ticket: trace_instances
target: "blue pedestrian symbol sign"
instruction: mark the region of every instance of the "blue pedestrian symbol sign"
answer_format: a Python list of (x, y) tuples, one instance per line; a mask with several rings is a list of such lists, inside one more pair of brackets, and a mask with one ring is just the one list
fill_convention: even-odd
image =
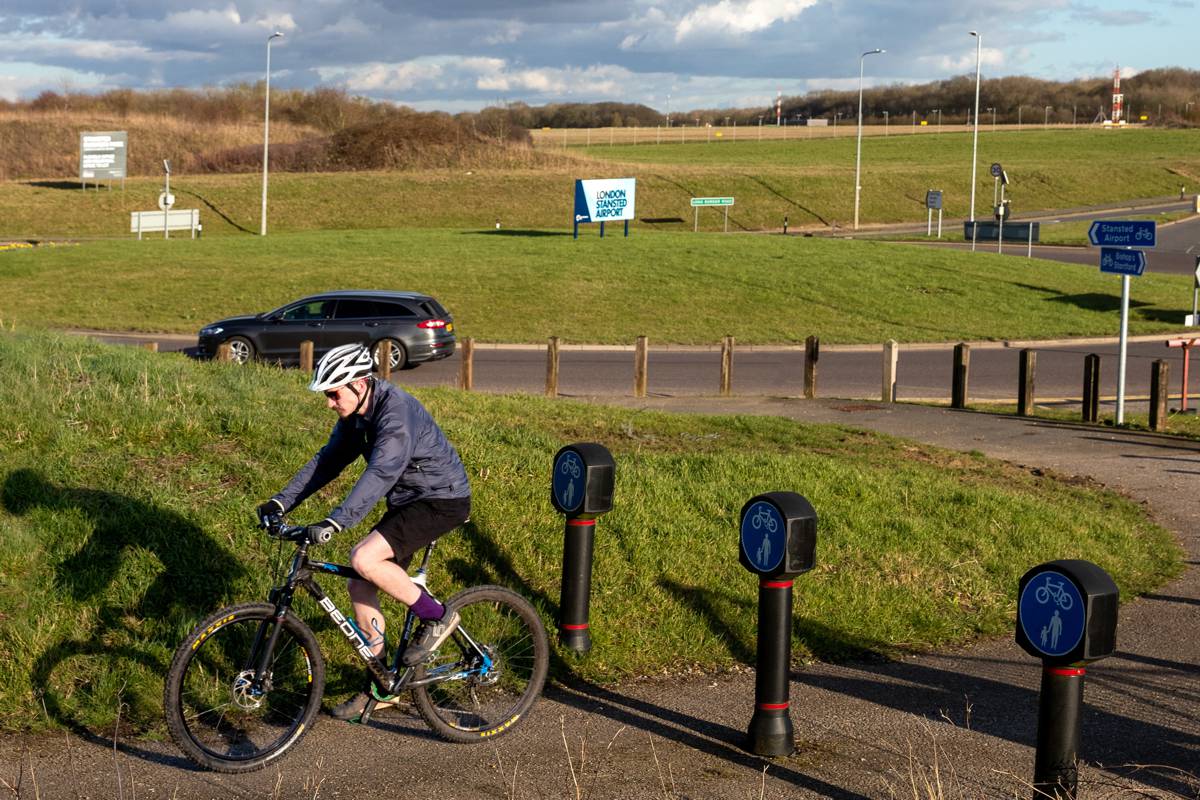
[(585, 483), (583, 461), (577, 453), (571, 450), (566, 450), (560, 454), (553, 468), (552, 489), (554, 496), (563, 510), (568, 513), (576, 512), (583, 504)]
[(783, 518), (779, 511), (773, 504), (763, 501), (759, 501), (750, 506), (742, 518), (740, 534), (740, 545), (747, 560), (760, 572), (766, 573), (775, 571), (783, 561), (786, 538)]
[(1072, 580), (1058, 572), (1049, 570), (1036, 575), (1026, 583), (1019, 600), (1018, 611), (1018, 620), (1026, 637), (1032, 646), (1046, 657), (1061, 657), (1073, 651), (1083, 638), (1085, 626), (1085, 608), (1082, 596)]

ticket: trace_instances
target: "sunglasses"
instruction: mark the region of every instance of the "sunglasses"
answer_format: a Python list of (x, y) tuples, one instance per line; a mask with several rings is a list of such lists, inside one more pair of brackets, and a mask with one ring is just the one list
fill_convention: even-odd
[(327, 398), (336, 400), (340, 394), (340, 388), (336, 389), (332, 389), (324, 391), (324, 393)]

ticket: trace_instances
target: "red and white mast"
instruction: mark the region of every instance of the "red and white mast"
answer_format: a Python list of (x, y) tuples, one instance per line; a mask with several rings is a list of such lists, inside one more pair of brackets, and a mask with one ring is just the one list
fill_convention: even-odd
[(1112, 110), (1111, 120), (1113, 124), (1118, 124), (1122, 118), (1123, 98), (1120, 88), (1120, 68), (1118, 65), (1114, 71), (1113, 83)]

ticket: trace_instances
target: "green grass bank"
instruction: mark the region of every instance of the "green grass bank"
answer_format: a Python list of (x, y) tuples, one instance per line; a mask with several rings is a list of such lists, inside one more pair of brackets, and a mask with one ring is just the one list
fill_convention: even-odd
[[(461, 452), (476, 491), (471, 525), (447, 539), (436, 555), (432, 587), (443, 595), (479, 581), (507, 584), (535, 602), (549, 626), (556, 616), (563, 524), (547, 501), (550, 459), (563, 442), (588, 440), (606, 443), (618, 461), (615, 510), (599, 523), (591, 607), (594, 650), (586, 660), (560, 654), (559, 669), (597, 682), (698, 667), (714, 670), (753, 661), (757, 583), (737, 562), (736, 516), (745, 499), (763, 490), (793, 490), (808, 496), (820, 514), (818, 568), (797, 581), (793, 652), (797, 660), (870, 658), (1012, 632), (1017, 579), (1029, 566), (1051, 558), (1089, 558), (1114, 574), (1124, 598), (1152, 589), (1181, 568), (1178, 548), (1136, 503), (1083, 482), (1063, 482), (974, 455), (957, 454), (837, 426), (814, 426), (767, 418), (671, 416), (517, 396), (480, 396), (445, 390), (419, 393)], [(0, 400), (10, 411), (0, 419), (0, 730), (79, 726), (111, 728), (117, 716), (134, 730), (159, 730), (162, 677), (176, 644), (199, 618), (228, 602), (264, 597), (277, 550), (249, 525), (253, 505), (278, 488), (324, 439), (332, 420), (295, 373), (267, 367), (236, 368), (18, 329), (0, 333)], [(358, 688), (360, 671), (332, 626), (320, 624), (334, 699)], [(322, 517), (349, 487), (349, 476), (309, 501), (296, 521)], [(338, 537), (325, 554), (341, 559), (354, 539), (353, 532)], [(344, 603), (344, 590), (331, 579), (326, 586)]]
[[(730, 230), (777, 230), (787, 215), (791, 228), (849, 226), (853, 218), (855, 141), (849, 136), (832, 139), (621, 146), (568, 149), (568, 155), (539, 169), (492, 168), (297, 174), (271, 172), (268, 231), (367, 228), (491, 228), (498, 218), (504, 227), (570, 230), (574, 179), (636, 176), (638, 229), (691, 230), (693, 223), (690, 196), (735, 196), (736, 204), (730, 211)], [(1107, 130), (1077, 130), (980, 132), (976, 195), (977, 215), (987, 212), (994, 188), (987, 166), (1000, 161), (1012, 179), (1008, 195), (1017, 217), (1036, 209), (1055, 209), (1178, 194), (1181, 185), (1194, 192), (1200, 183), (1200, 130)], [(970, 201), (971, 136), (962, 132), (916, 136), (872, 137), (864, 142), (860, 217), (863, 223), (924, 222), (926, 189), (943, 189), (947, 218), (966, 217)], [(0, 181), (0, 237), (129, 237), (129, 211), (154, 209), (163, 184), (160, 179), (136, 178), (112, 191), (81, 191), (75, 181)], [(184, 175), (171, 176), (178, 208), (199, 208), (206, 236), (258, 234), (260, 223), (262, 178), (259, 174)], [(723, 215), (710, 209), (699, 217), (702, 229), (721, 230)]]
[[(1114, 335), (1119, 317), (1120, 281), (1091, 267), (869, 241), (837, 241), (818, 238), (639, 231), (627, 238), (589, 234), (575, 241), (560, 232), (414, 229), (377, 231), (333, 231), (176, 241), (108, 241), (0, 252), (0, 287), (6, 299), (0, 317), (30, 325), (192, 333), (204, 324), (229, 315), (265, 311), (311, 292), (342, 288), (423, 290), (436, 296), (454, 313), (459, 334), (485, 341), (542, 343), (555, 334), (568, 343), (631, 344), (637, 335), (648, 335), (651, 344), (712, 344), (728, 333), (744, 344), (800, 343), (811, 334), (828, 343), (916, 342)], [(1143, 334), (1175, 330), (1191, 306), (1190, 279), (1149, 273), (1133, 283), (1131, 333)]]

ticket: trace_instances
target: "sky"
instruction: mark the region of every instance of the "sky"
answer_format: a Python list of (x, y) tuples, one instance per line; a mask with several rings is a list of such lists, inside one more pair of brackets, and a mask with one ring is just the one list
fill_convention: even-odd
[(981, 63), (984, 78), (1022, 75), (1054, 80), (1110, 75), (1118, 63), (1126, 76), (1157, 67), (1200, 69), (1196, 33), (1200, 28), (1200, 0), (908, 0), (904, 2), (820, 0), (616, 0), (586, 2), (533, 0), (118, 0), (4, 0), (0, 5), (0, 99), (32, 98), (42, 91), (216, 87), (264, 79), (269, 34), (282, 33), (270, 46), (272, 86), (288, 88), (339, 87), (351, 93), (425, 110), (464, 111), (497, 104), (616, 101), (646, 104), (659, 110), (769, 106), (778, 91), (789, 97), (820, 89), (857, 89), (861, 53), (878, 47), (887, 52), (863, 58), (864, 86), (923, 83), (975, 72), (977, 29), (982, 35)]

